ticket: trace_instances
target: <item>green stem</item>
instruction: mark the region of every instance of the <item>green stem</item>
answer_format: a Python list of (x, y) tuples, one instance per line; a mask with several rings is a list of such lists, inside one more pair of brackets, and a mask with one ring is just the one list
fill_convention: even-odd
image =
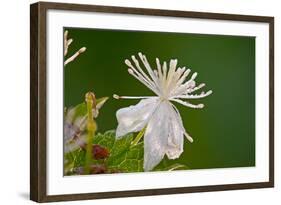
[(146, 127), (144, 127), (137, 135), (135, 139), (132, 141), (131, 145), (133, 146), (137, 145), (139, 141), (140, 141), (143, 136), (145, 132)]
[(92, 111), (95, 106), (95, 97), (93, 93), (89, 92), (86, 94), (87, 112), (87, 132), (88, 130), (87, 139), (86, 153), (85, 170), (85, 174), (90, 174), (90, 168), (92, 160), (92, 149), (93, 139), (95, 134), (96, 128), (96, 124), (93, 118), (93, 113)]

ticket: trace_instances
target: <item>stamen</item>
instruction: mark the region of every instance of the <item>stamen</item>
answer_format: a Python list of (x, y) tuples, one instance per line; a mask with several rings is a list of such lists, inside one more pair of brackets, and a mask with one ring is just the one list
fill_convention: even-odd
[(113, 94), (113, 98), (118, 99), (144, 99), (151, 98), (155, 98), (155, 96), (120, 96), (116, 94)]
[(204, 87), (206, 85), (203, 83), (202, 82), (199, 86), (195, 87), (194, 88), (189, 90), (188, 93), (191, 93)]
[(177, 59), (171, 59), (170, 61), (168, 74), (167, 79), (169, 80), (172, 76), (173, 78), (174, 72), (175, 72), (177, 63)]
[(193, 142), (193, 138), (190, 136), (185, 132), (184, 134), (188, 140), (192, 143)]
[(134, 62), (138, 70), (142, 75), (143, 78), (146, 79), (147, 83), (151, 85), (154, 89), (157, 89), (157, 87), (153, 81), (154, 80), (151, 80), (141, 68), (137, 59), (136, 59), (134, 55), (130, 56), (132, 57), (132, 59)]
[(113, 94), (113, 98), (118, 99), (120, 99), (120, 96), (116, 94)]
[(186, 89), (188, 90), (184, 93), (183, 94), (183, 95), (187, 94), (192, 93), (200, 89), (206, 85), (204, 84), (200, 84), (199, 86), (192, 88)]
[(68, 47), (73, 41), (73, 39), (69, 39), (67, 42)]
[(125, 62), (125, 64), (129, 67), (133, 67), (130, 61), (131, 60), (126, 59)]
[(68, 36), (68, 32), (67, 29), (64, 33), (64, 56), (66, 56), (68, 52), (68, 42), (67, 38)]
[(181, 68), (180, 67), (175, 71), (173, 72), (175, 73), (173, 73), (171, 78), (168, 77), (167, 82), (167, 89), (166, 87), (167, 91), (168, 95), (169, 95), (176, 89), (177, 85), (177, 83), (180, 77), (184, 71), (185, 69), (185, 67)]
[(196, 84), (197, 83), (193, 80), (189, 82), (188, 83), (188, 89), (194, 89)]
[(170, 96), (174, 96), (183, 95), (185, 94), (195, 87), (195, 82), (190, 80), (186, 82), (185, 83), (180, 85), (176, 85), (174, 90), (172, 91)]
[(190, 69), (187, 69), (183, 74), (179, 80), (178, 81), (176, 85), (177, 86), (178, 86), (184, 82), (184, 81), (191, 71)]
[(209, 90), (209, 91), (205, 93), (203, 92), (202, 91), (200, 95), (187, 95), (189, 94), (185, 95), (182, 95), (174, 96), (174, 98), (190, 99), (198, 99), (203, 98), (211, 94), (212, 94), (212, 90)]
[(200, 109), (204, 107), (204, 104), (199, 104), (195, 105), (185, 101), (183, 101), (179, 99), (177, 99), (173, 98), (169, 100), (177, 102), (185, 106), (193, 108), (197, 108)]
[(186, 68), (184, 67), (180, 68), (178, 68), (176, 72), (177, 74), (177, 80), (179, 80), (181, 76), (182, 76), (185, 71)]
[(158, 74), (157, 76), (158, 80), (158, 83), (160, 87), (160, 93), (163, 94), (164, 86), (164, 80), (163, 76), (162, 67), (159, 59), (157, 57), (156, 60)]
[(164, 60), (163, 67), (163, 80), (166, 80), (167, 72), (167, 64)]
[(194, 79), (196, 78), (198, 74), (196, 72), (192, 75), (190, 79), (183, 84), (182, 84), (185, 80), (187, 76), (190, 72), (190, 68), (189, 70), (188, 68), (179, 80), (176, 85), (174, 90), (172, 91), (171, 92), (171, 96), (176, 95), (183, 94), (182, 92), (184, 92), (184, 94), (188, 92), (190, 91), (188, 90), (186, 89), (194, 89), (195, 85)]
[(162, 73), (160, 61), (157, 57), (156, 59), (156, 61), (158, 72), (159, 78), (162, 78)]
[(155, 94), (159, 95), (159, 93), (154, 83), (149, 79), (149, 80), (142, 75), (142, 74), (137, 71), (128, 59), (127, 60), (126, 58), (125, 63), (130, 69), (128, 69), (129, 74), (133, 75), (133, 76), (146, 86), (152, 90)]
[(196, 72), (192, 75), (191, 80), (193, 80), (197, 77), (198, 73)]
[(177, 59), (171, 59), (170, 62), (169, 66), (169, 70), (167, 76), (166, 89), (168, 90), (170, 89), (168, 89), (169, 87), (169, 86), (175, 75), (175, 72), (177, 63)]
[(74, 58), (76, 58), (82, 53), (86, 51), (86, 47), (83, 47), (81, 48), (73, 55), (67, 59), (64, 63), (64, 65), (66, 65), (74, 60), (76, 59)]
[(129, 74), (133, 75), (134, 73), (134, 71), (133, 70), (129, 68), (128, 70)]
[(142, 76), (134, 69), (132, 68), (134, 67), (130, 67), (133, 69), (128, 69), (129, 74), (131, 74), (133, 76), (146, 86), (152, 90), (155, 94), (159, 95), (159, 93), (157, 89), (152, 85), (148, 83), (150, 82), (146, 82), (148, 81), (142, 77), (144, 76)]
[(140, 51), (138, 54), (144, 65), (150, 76), (154, 82), (157, 88), (160, 90), (160, 85), (159, 85), (156, 77), (153, 72), (151, 67), (148, 62), (145, 55), (143, 55)]
[(157, 70), (153, 70), (156, 77), (158, 77), (158, 73)]

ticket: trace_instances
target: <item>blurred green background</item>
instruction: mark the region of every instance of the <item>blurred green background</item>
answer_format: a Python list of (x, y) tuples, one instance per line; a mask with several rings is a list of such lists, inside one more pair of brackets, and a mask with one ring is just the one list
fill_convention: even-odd
[(68, 57), (83, 46), (87, 47), (86, 52), (82, 54), (74, 61), (67, 65), (64, 69), (64, 107), (71, 107), (83, 102), (85, 93), (93, 90), (97, 98), (105, 96), (111, 97), (102, 108), (97, 120), (99, 133), (107, 130), (116, 129), (117, 125), (115, 113), (120, 108), (136, 104), (139, 100), (116, 100), (112, 98), (113, 94), (138, 96), (153, 95), (153, 93), (127, 72), (127, 67), (124, 63), (125, 59), (140, 52), (146, 55), (151, 65), (155, 67), (155, 58), (157, 57), (162, 61), (168, 61), (172, 58), (178, 58), (178, 66), (185, 66), (194, 72), (198, 72), (197, 83), (203, 82), (207, 84), (203, 90), (213, 90), (213, 94), (203, 99), (193, 100), (192, 102), (205, 104), (204, 109), (192, 109), (176, 104), (181, 114), (186, 131), (193, 137), (194, 142), (190, 143), (185, 139), (184, 151), (180, 158), (175, 160), (170, 160), (171, 163), (183, 163), (192, 169), (213, 168), (255, 166), (255, 37), (211, 35), (152, 32), (120, 31), (116, 30), (66, 28), (69, 32), (69, 38), (75, 39), (69, 48)]

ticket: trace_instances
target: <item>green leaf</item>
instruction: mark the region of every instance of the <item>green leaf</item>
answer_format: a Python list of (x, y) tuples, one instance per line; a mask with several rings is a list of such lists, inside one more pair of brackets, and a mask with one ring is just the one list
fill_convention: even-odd
[(97, 134), (94, 139), (94, 144), (98, 144), (108, 149), (110, 153), (109, 158), (107, 158), (105, 162), (110, 172), (111, 169), (112, 171), (117, 170), (120, 172), (139, 172), (143, 171), (143, 143), (140, 143), (134, 146), (131, 145), (134, 138), (133, 134), (129, 134), (117, 139), (115, 133), (115, 131), (111, 130), (113, 131), (108, 131), (103, 134)]
[(75, 174), (71, 172), (73, 172), (73, 168), (81, 167), (84, 166), (85, 162), (85, 160), (86, 152), (80, 148), (76, 150), (68, 153), (66, 154), (65, 155), (64, 172), (66, 175), (70, 175)]
[[(115, 131), (111, 130), (106, 132), (102, 134), (100, 133), (96, 134), (93, 140), (93, 144), (99, 145), (105, 148), (109, 151), (109, 157), (103, 160), (93, 160), (91, 165), (102, 165), (106, 166), (106, 173), (139, 172), (143, 172), (144, 145), (143, 141), (133, 146), (132, 143), (136, 137), (132, 134), (128, 134), (120, 138), (116, 138)], [(165, 157), (160, 164), (155, 167), (152, 171), (164, 171), (183, 170), (190, 169), (185, 165), (177, 163), (173, 164), (171, 162), (173, 161)], [(85, 151), (81, 149), (71, 152), (71, 156), (66, 156), (69, 158), (74, 158), (74, 168), (83, 167), (85, 162)]]
[[(105, 162), (109, 170), (117, 170), (120, 172), (143, 172), (144, 146), (143, 141), (135, 145), (131, 145), (135, 138), (133, 134), (128, 134), (116, 140), (115, 132), (113, 129), (112, 131), (108, 131), (103, 134), (97, 134), (94, 139), (94, 144), (98, 144), (108, 149), (110, 153), (109, 158), (107, 158)], [(170, 160), (165, 157), (158, 166), (156, 166), (152, 171), (163, 171), (184, 170), (189, 169), (187, 166), (179, 163), (171, 164), (171, 160)]]
[(73, 155), (75, 156), (74, 159), (74, 167), (84, 166), (85, 162), (85, 158), (86, 154), (85, 150), (82, 150), (80, 147), (78, 150), (74, 151)]
[(110, 131), (108, 131), (103, 134), (99, 134), (101, 133), (96, 134), (93, 140), (93, 144), (97, 144), (107, 148), (111, 153), (111, 150), (115, 142), (115, 133)]

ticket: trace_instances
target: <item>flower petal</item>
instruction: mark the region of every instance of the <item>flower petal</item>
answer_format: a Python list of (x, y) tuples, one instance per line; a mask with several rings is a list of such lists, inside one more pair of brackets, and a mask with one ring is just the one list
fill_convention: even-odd
[(169, 115), (169, 110), (167, 110), (167, 102), (163, 102), (159, 104), (159, 105), (151, 117), (151, 118), (148, 123), (144, 136), (144, 169), (145, 171), (149, 171), (153, 169), (163, 158), (164, 157), (167, 145), (168, 137), (168, 122), (167, 118)]
[(166, 150), (166, 154), (169, 159), (175, 159), (179, 157), (183, 151), (184, 137), (185, 130), (184, 130), (181, 118), (177, 112), (174, 109), (171, 104), (169, 104), (167, 110), (169, 110), (169, 117), (168, 124), (169, 122), (168, 138), (168, 142)]
[(140, 131), (142, 129), (146, 126), (149, 120), (151, 115), (154, 111), (158, 104), (159, 98), (157, 97), (152, 97), (150, 98), (144, 99), (142, 100), (137, 104), (133, 106), (128, 107), (119, 109), (116, 113), (117, 120), (118, 122), (118, 126), (116, 132), (116, 137), (120, 137), (126, 135), (127, 133)]

